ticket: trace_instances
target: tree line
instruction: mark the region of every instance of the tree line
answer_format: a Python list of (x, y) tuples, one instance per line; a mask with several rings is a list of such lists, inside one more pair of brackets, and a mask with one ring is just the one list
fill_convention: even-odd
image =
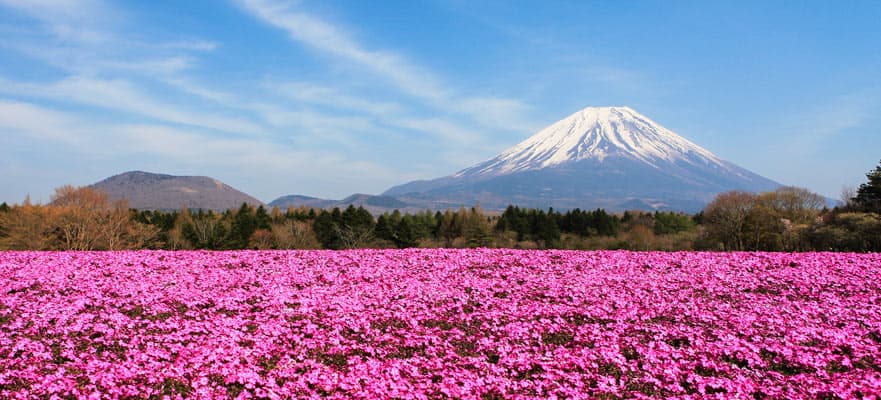
[(532, 209), (510, 206), (501, 213), (485, 212), (478, 207), (432, 212), (402, 213), (397, 210), (375, 216), (362, 207), (335, 208), (331, 210), (300, 208), (281, 209), (247, 205), (221, 212), (197, 210), (161, 211), (141, 211), (130, 209), (125, 201), (111, 201), (105, 193), (86, 187), (65, 186), (57, 189), (48, 205), (34, 205), (27, 199), (19, 205), (0, 204), (0, 249), (27, 250), (207, 249), (214, 250), (257, 249), (321, 249), (436, 247), (484, 247), (651, 250), (790, 251), (881, 251), (881, 169), (880, 165), (865, 176), (869, 179), (854, 192), (845, 194), (839, 207), (827, 210), (825, 198), (802, 188), (786, 187), (763, 193), (733, 191), (720, 194), (700, 212), (693, 215), (666, 211), (609, 213), (602, 209), (565, 211)]

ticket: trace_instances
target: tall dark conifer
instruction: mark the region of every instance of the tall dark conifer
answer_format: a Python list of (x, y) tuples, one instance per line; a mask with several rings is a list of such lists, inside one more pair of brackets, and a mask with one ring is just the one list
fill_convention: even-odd
[(866, 174), (868, 181), (860, 185), (856, 197), (853, 198), (854, 203), (863, 211), (868, 212), (881, 213), (881, 164), (873, 170)]

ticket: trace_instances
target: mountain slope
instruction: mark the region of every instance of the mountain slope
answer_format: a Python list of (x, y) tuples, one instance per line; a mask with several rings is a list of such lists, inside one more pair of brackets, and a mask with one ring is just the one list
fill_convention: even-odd
[(271, 207), (277, 207), (283, 210), (290, 208), (304, 207), (311, 208), (331, 208), (338, 203), (336, 200), (330, 200), (301, 195), (285, 195), (274, 200), (267, 204)]
[(601, 207), (612, 210), (639, 208), (697, 211), (719, 192), (735, 189), (757, 191), (773, 189), (779, 184), (726, 161), (627, 107), (589, 107), (553, 124), (495, 157), (446, 177), (427, 181), (416, 181), (389, 189), (384, 195), (399, 197), (402, 201), (445, 203), (470, 205), (478, 202), (486, 208), (501, 208), (509, 204), (531, 207), (580, 208)]
[(239, 207), (243, 203), (258, 205), (263, 204), (258, 200), (213, 178), (201, 176), (177, 176), (136, 171), (132, 171), (110, 177), (92, 185), (91, 187), (108, 193), (112, 200), (124, 199), (128, 200), (130, 207), (137, 209), (162, 210), (199, 209), (220, 211)]
[(280, 197), (269, 203), (269, 207), (278, 207), (282, 209), (301, 207), (314, 208), (318, 209), (345, 208), (350, 205), (363, 207), (374, 214), (379, 214), (396, 209), (403, 211), (419, 211), (419, 208), (412, 208), (411, 205), (401, 201), (393, 197), (362, 194), (353, 194), (341, 200), (331, 200), (299, 195), (289, 195)]

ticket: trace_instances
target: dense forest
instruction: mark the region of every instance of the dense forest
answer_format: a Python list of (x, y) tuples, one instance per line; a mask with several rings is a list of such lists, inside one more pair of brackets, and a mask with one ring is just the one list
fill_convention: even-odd
[(403, 214), (397, 211), (375, 216), (361, 207), (327, 210), (300, 208), (283, 210), (245, 205), (219, 213), (197, 210), (184, 210), (172, 212), (130, 210), (125, 201), (111, 201), (104, 193), (88, 188), (65, 186), (57, 189), (49, 205), (35, 205), (26, 199), (21, 205), (0, 204), (0, 249), (27, 250), (209, 249), (214, 250), (251, 249), (315, 249), (441, 247), (480, 247), (657, 250), (788, 251), (881, 251), (881, 169), (880, 165), (866, 175), (868, 180), (852, 193), (843, 194), (839, 207), (828, 209), (824, 197), (801, 188), (785, 187), (766, 193), (732, 192), (721, 193), (700, 213), (693, 215), (671, 212), (630, 211), (614, 214), (601, 210), (536, 210), (509, 206), (504, 212), (488, 213), (478, 208)]

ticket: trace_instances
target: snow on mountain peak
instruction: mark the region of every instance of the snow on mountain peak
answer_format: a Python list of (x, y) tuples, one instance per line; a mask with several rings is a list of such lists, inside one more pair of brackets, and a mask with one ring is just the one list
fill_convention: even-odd
[(494, 158), (471, 168), (461, 171), (453, 176), (478, 175), (500, 175), (522, 171), (546, 168), (569, 162), (592, 159), (600, 162), (609, 157), (629, 158), (643, 162), (657, 169), (668, 163), (684, 162), (728, 169), (725, 163), (715, 155), (626, 106), (614, 107), (587, 107), (551, 125)]

